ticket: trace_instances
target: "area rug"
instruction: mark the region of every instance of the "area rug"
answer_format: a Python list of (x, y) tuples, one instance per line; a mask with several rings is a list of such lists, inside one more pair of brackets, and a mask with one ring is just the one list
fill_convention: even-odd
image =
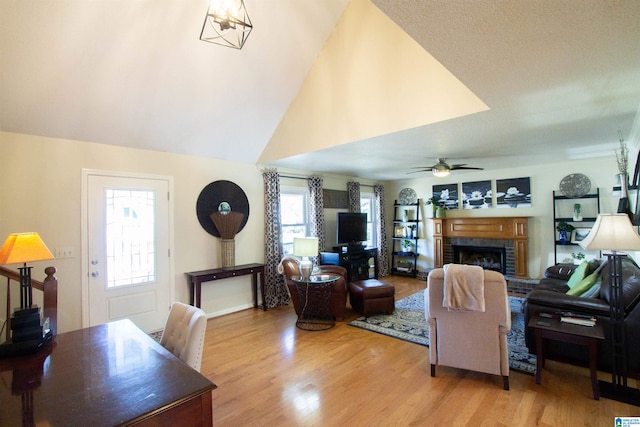
[(149, 336), (155, 340), (155, 341), (160, 342), (162, 335), (163, 330), (159, 330), (161, 331), (153, 332), (149, 333)]
[[(424, 346), (429, 346), (429, 333), (426, 322), (424, 310), (424, 290), (396, 302), (394, 313), (390, 315), (375, 315), (367, 318), (361, 317), (349, 323), (349, 325), (375, 332)], [(536, 371), (536, 356), (529, 354), (524, 341), (524, 314), (521, 309), (525, 298), (510, 296), (509, 300), (511, 309), (512, 327), (507, 337), (509, 349), (510, 363), (510, 369), (534, 375)]]

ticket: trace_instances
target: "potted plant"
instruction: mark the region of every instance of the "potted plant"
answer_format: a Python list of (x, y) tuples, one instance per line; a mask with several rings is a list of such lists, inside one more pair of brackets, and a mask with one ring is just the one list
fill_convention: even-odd
[(582, 261), (586, 259), (586, 257), (584, 253), (580, 252), (576, 253), (572, 253), (573, 263), (577, 265), (581, 264)]
[(559, 222), (556, 227), (556, 228), (559, 233), (559, 240), (560, 244), (566, 244), (569, 242), (569, 238), (568, 233), (572, 232), (575, 228), (574, 226), (566, 222)]
[(401, 242), (401, 244), (403, 252), (411, 252), (411, 247), (412, 243), (410, 240), (406, 239)]
[(573, 221), (582, 221), (583, 219), (581, 209), (581, 204), (579, 203), (575, 203), (573, 206)]
[(425, 204), (427, 205), (431, 205), (433, 210), (433, 217), (436, 217), (436, 211), (439, 205), (440, 200), (440, 196), (434, 194), (432, 197), (427, 200)]

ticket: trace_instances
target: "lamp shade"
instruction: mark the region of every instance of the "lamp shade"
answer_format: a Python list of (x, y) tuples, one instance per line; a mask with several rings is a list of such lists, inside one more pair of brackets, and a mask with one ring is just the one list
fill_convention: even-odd
[(294, 238), (293, 243), (293, 253), (295, 256), (308, 257), (314, 257), (318, 255), (319, 247), (319, 242), (318, 238), (314, 237), (306, 237), (302, 238)]
[(617, 251), (640, 250), (640, 237), (635, 231), (627, 214), (599, 214), (594, 225), (586, 238), (579, 242), (580, 247), (589, 250), (612, 250)]
[(54, 257), (38, 234), (34, 232), (18, 233), (10, 234), (0, 249), (0, 265), (8, 264), (21, 263), (44, 260), (54, 259)]

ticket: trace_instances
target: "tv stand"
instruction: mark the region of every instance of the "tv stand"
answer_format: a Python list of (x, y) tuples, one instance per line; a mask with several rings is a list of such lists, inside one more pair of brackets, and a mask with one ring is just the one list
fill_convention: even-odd
[[(347, 246), (338, 246), (333, 248), (334, 252), (338, 252), (339, 264), (347, 270), (349, 281), (365, 280), (371, 278), (378, 278), (378, 252), (377, 248), (366, 248), (361, 245), (349, 245)], [(369, 260), (373, 257), (374, 267), (373, 276), (369, 270)]]
[(341, 252), (354, 252), (352, 253), (364, 251), (366, 249), (365, 245), (357, 243), (354, 243), (341, 247)]

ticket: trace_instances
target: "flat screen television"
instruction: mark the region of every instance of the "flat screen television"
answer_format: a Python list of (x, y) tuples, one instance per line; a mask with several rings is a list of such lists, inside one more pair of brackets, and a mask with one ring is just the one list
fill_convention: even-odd
[(367, 213), (353, 213), (337, 212), (337, 222), (336, 226), (337, 232), (337, 244), (358, 244), (367, 240)]

